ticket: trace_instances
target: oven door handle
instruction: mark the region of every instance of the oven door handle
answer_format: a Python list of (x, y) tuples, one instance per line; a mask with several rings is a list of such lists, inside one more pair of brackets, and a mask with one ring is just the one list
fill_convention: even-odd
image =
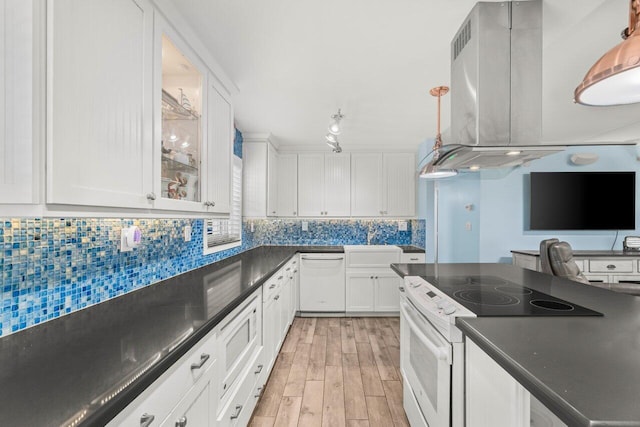
[(403, 302), (402, 301), (400, 309), (409, 326), (410, 329), (414, 330), (426, 347), (435, 355), (438, 360), (445, 360), (451, 365), (450, 351), (449, 353), (448, 348), (440, 347), (431, 340), (427, 335), (417, 324), (414, 320), (409, 310), (411, 310), (407, 303)]

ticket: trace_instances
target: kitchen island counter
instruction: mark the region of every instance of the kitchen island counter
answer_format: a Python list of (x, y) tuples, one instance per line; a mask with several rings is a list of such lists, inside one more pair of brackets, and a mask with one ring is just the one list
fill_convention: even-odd
[[(604, 316), (590, 317), (494, 317), (456, 318), (456, 325), (472, 340), (504, 369), (569, 426), (640, 426), (640, 406), (637, 401), (640, 394), (640, 298), (585, 285), (507, 264), (438, 264), (438, 276), (470, 276), (481, 275), (496, 276), (600, 312)], [(421, 276), (427, 280), (436, 277), (435, 264), (395, 264), (391, 267), (401, 276)]]

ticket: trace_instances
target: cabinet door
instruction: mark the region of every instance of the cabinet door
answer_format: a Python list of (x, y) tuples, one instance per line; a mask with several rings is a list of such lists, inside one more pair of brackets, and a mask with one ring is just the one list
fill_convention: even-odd
[(278, 193), (277, 216), (297, 216), (297, 171), (297, 154), (280, 154), (278, 160), (277, 183)]
[[(34, 2), (19, 0), (5, 0), (0, 3), (0, 203), (34, 203), (38, 201), (34, 186), (37, 181), (34, 163), (35, 148), (34, 139), (34, 115), (39, 109), (36, 103), (39, 94), (34, 91), (34, 72), (37, 61), (34, 50), (34, 35), (38, 35), (36, 26), (38, 22), (34, 13)], [(39, 80), (40, 76), (36, 74), (35, 78)]]
[(472, 341), (466, 338), (465, 343), (465, 375), (466, 425), (470, 427), (526, 427), (530, 426), (529, 411), (529, 393), (512, 377)]
[(172, 411), (161, 425), (163, 427), (186, 426), (199, 426), (206, 427), (214, 424), (215, 407), (211, 408), (211, 402), (216, 402), (211, 397), (211, 377), (204, 378), (192, 388), (177, 406)]
[(351, 153), (351, 216), (378, 216), (382, 215), (382, 154), (378, 153)]
[(350, 171), (350, 155), (343, 153), (341, 154), (329, 154), (325, 155), (324, 189), (324, 207), (325, 215), (332, 217), (350, 216), (350, 195), (351, 187), (350, 182), (351, 178)]
[(388, 312), (398, 312), (400, 308), (400, 296), (399, 287), (402, 283), (402, 280), (393, 272), (389, 273), (375, 274), (376, 292), (375, 311)]
[(354, 273), (350, 272), (346, 274), (346, 312), (356, 312), (360, 311), (365, 312), (370, 312), (374, 311), (374, 275), (367, 273)]
[(152, 193), (152, 143), (153, 9), (147, 0), (57, 0), (48, 2), (47, 143), (47, 203), (147, 208), (152, 205), (146, 194)]
[(275, 149), (269, 144), (267, 144), (267, 154), (268, 152), (267, 164), (267, 216), (277, 216), (281, 215), (278, 209), (278, 179), (279, 157)]
[(298, 154), (298, 212), (299, 216), (319, 216), (323, 215), (324, 210), (324, 187), (325, 183), (324, 154)]
[(415, 216), (415, 200), (416, 198), (415, 185), (417, 177), (415, 161), (415, 156), (411, 153), (385, 153), (383, 157), (384, 166), (383, 169), (383, 206), (385, 206), (383, 210), (385, 216)]
[[(206, 141), (210, 138), (207, 129), (209, 110), (209, 101), (207, 77), (208, 73), (205, 65), (193, 50), (165, 19), (158, 14), (155, 20), (155, 32), (154, 105), (155, 109), (154, 150), (154, 185), (156, 196), (154, 207), (159, 209), (184, 210), (199, 212), (207, 212), (206, 188), (207, 172), (206, 168), (207, 158)], [(229, 173), (228, 164), (223, 172)], [(228, 213), (228, 198), (226, 202)]]
[(285, 275), (285, 277), (282, 282), (280, 296), (280, 329), (279, 333), (283, 340), (287, 333), (289, 326), (290, 322), (291, 304), (291, 282), (289, 276)]
[(266, 216), (266, 212), (267, 186), (265, 180), (267, 173), (267, 144), (258, 142), (254, 143), (243, 143), (243, 189), (242, 193), (243, 197), (243, 217), (262, 217)]
[(215, 84), (215, 78), (210, 74), (208, 90), (208, 139), (205, 146), (206, 154), (206, 166), (207, 178), (204, 183), (206, 196), (205, 201), (208, 205), (208, 212), (223, 213), (230, 213), (230, 201), (232, 150), (234, 133), (233, 122), (233, 111), (230, 99), (226, 93)]

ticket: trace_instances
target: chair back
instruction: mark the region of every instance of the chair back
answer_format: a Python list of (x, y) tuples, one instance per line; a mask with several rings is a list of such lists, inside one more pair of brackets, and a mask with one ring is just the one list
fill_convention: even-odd
[(587, 284), (591, 284), (581, 271), (573, 258), (573, 251), (568, 242), (560, 242), (552, 243), (549, 247), (549, 255), (550, 263), (553, 274), (559, 277), (563, 277), (571, 280)]
[(541, 272), (552, 275), (554, 274), (551, 268), (550, 260), (549, 255), (549, 248), (551, 244), (559, 242), (559, 239), (555, 238), (543, 240), (540, 243), (540, 250), (539, 248), (541, 267)]

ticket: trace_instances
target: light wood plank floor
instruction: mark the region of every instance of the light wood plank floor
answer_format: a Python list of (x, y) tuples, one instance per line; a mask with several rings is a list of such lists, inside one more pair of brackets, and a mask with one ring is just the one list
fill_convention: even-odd
[(402, 404), (402, 386), (399, 368), (399, 318), (295, 318), (286, 338), (263, 393), (254, 412), (250, 427), (274, 426), (341, 427), (409, 426)]

